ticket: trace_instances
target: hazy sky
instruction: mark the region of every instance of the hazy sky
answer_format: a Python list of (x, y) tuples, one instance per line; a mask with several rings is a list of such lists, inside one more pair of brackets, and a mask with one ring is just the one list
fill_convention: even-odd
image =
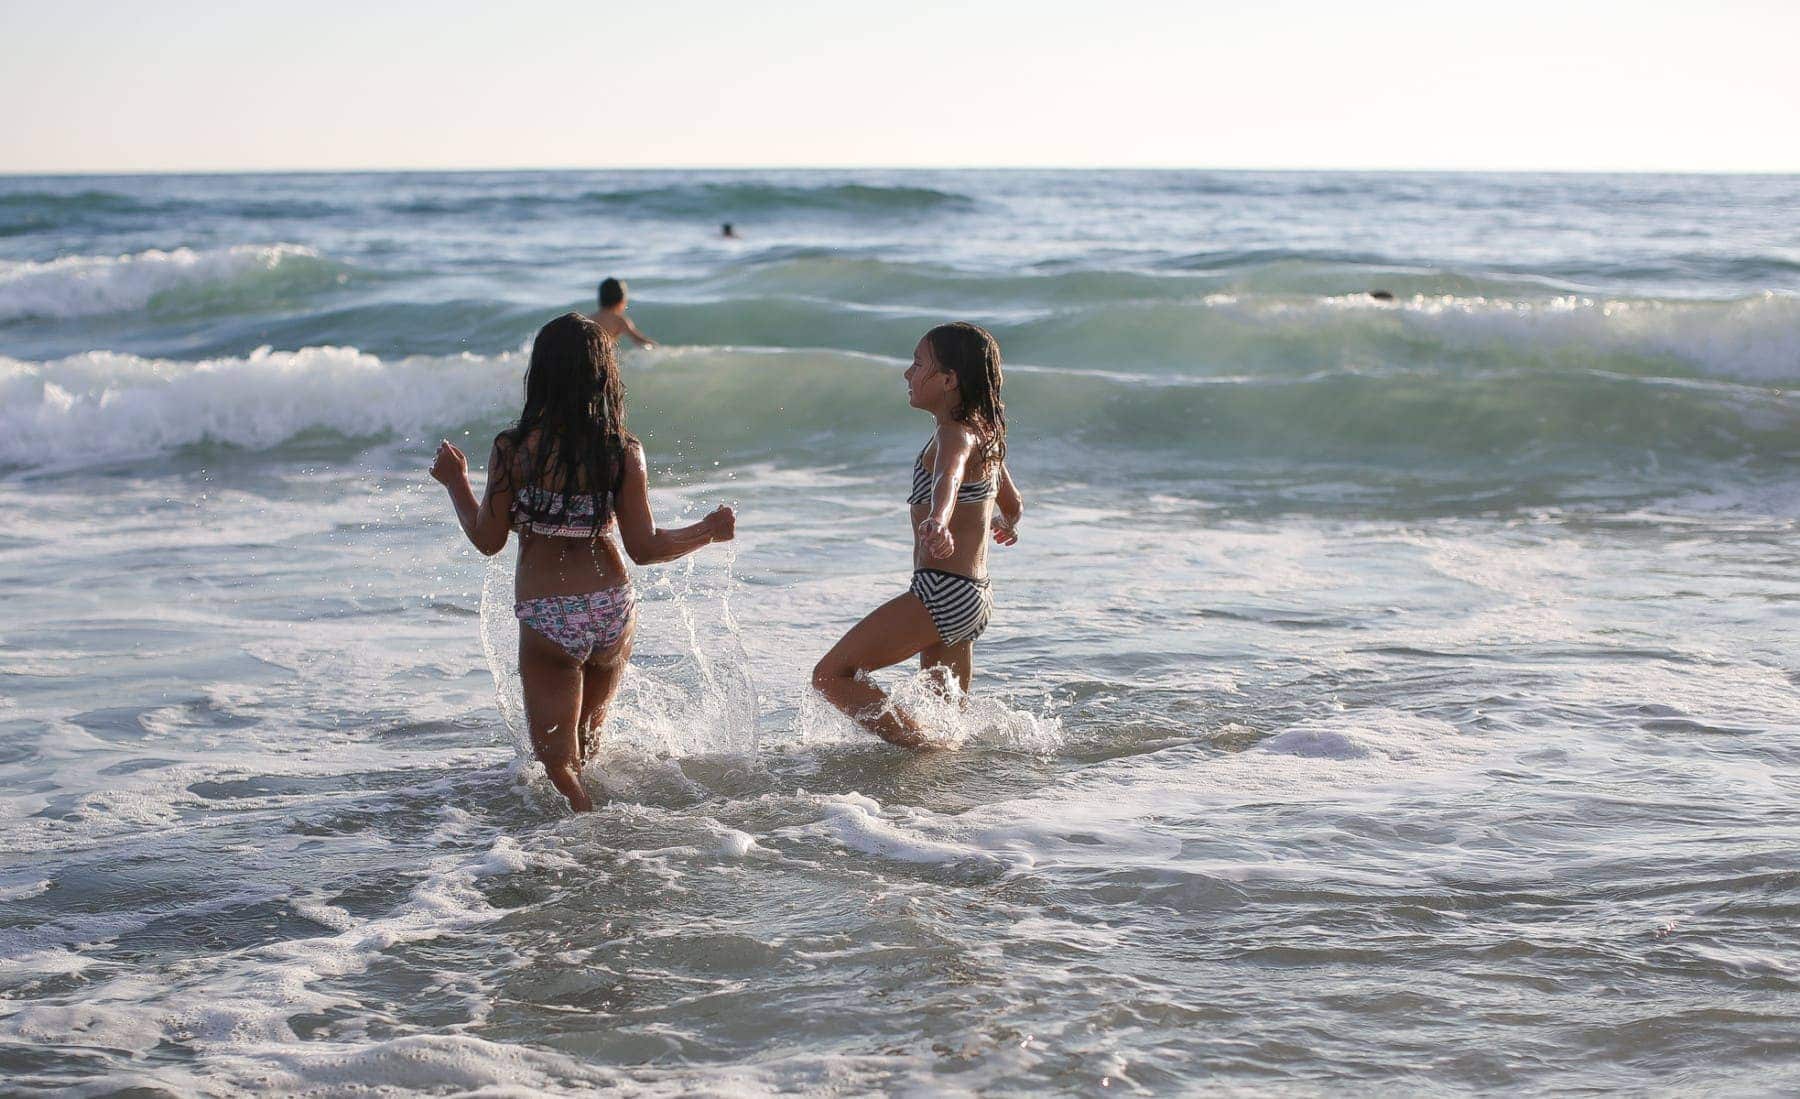
[(132, 3), (0, 0), (0, 172), (457, 167), (989, 165), (1800, 171), (1800, 3), (1795, 0), (1564, 0), (1511, 3), (1252, 0), (1229, 4), (1151, 0), (858, 3), (653, 0), (649, 3), (479, 2)]

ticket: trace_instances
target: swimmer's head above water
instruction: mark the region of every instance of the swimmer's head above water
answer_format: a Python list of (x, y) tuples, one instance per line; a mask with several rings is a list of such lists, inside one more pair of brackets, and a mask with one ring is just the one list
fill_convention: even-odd
[(623, 281), (616, 278), (608, 277), (598, 285), (598, 302), (600, 310), (608, 310), (617, 307), (623, 308), (627, 301), (627, 286)]

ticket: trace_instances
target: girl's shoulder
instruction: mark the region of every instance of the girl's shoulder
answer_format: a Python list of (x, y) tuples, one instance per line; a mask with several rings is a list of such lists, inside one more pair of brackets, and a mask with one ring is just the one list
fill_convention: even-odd
[(629, 433), (622, 436), (622, 445), (619, 457), (618, 476), (622, 478), (627, 475), (648, 474), (648, 461), (641, 441)]
[(510, 456), (529, 454), (535, 449), (539, 436), (539, 431), (535, 429), (522, 433), (515, 427), (502, 430), (494, 437), (494, 448), (501, 453)]
[(939, 425), (933, 439), (940, 451), (946, 446), (956, 449), (961, 449), (978, 446), (981, 440), (979, 433), (967, 424), (959, 421), (949, 421)]
[(965, 477), (971, 480), (987, 479), (993, 475), (994, 470), (1002, 461), (1002, 457), (995, 454), (989, 438), (976, 427), (962, 421), (951, 421), (940, 426), (934, 440), (933, 465), (937, 464), (937, 455), (943, 453), (947, 446), (954, 453), (964, 454), (963, 466)]
[(493, 441), (493, 452), (489, 472), (490, 485), (509, 490), (517, 486), (523, 479), (530, 456), (531, 440), (521, 440), (516, 431), (509, 429), (496, 434)]
[(947, 453), (965, 455), (965, 460), (979, 454), (982, 448), (980, 435), (966, 424), (956, 421), (940, 424), (929, 445), (931, 463), (935, 466), (940, 455)]

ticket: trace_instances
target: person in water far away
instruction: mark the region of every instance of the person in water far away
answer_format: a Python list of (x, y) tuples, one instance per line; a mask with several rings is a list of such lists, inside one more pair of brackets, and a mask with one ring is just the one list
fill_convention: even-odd
[(639, 331), (631, 320), (625, 314), (628, 307), (627, 286), (622, 280), (610, 277), (599, 283), (598, 298), (599, 309), (588, 318), (615, 340), (628, 335), (639, 347), (654, 348), (657, 343)]
[(964, 321), (936, 326), (919, 341), (905, 377), (910, 405), (934, 416), (936, 429), (915, 463), (908, 501), (914, 536), (912, 581), (908, 592), (888, 600), (851, 629), (815, 666), (812, 685), (837, 707), (880, 737), (905, 748), (930, 746), (916, 720), (889, 705), (882, 691), (865, 674), (919, 655), (923, 669), (944, 669), (966, 693), (972, 671), (973, 644), (988, 624), (993, 602), (986, 569), (986, 536), (1003, 546), (1014, 546), (1023, 503), (1006, 465), (1006, 421), (1000, 395), (1002, 379), (999, 345), (986, 330)]
[(441, 443), (430, 473), (447, 488), (463, 533), (484, 556), (500, 553), (514, 529), (520, 534), (515, 577), (515, 615), (520, 619), (519, 668), (531, 744), (552, 783), (578, 813), (593, 807), (579, 779), (589, 749), (619, 688), (635, 630), (635, 596), (619, 548), (607, 534), (616, 527), (626, 554), (639, 565), (673, 561), (712, 543), (734, 538), (735, 513), (724, 505), (690, 526), (659, 528), (651, 513), (644, 448), (625, 426), (625, 407), (614, 342), (594, 321), (572, 312), (548, 322), (535, 337), (525, 379), (525, 403), (516, 423), (494, 439), (484, 496), (478, 503), (469, 482), (465, 455), (447, 440)]

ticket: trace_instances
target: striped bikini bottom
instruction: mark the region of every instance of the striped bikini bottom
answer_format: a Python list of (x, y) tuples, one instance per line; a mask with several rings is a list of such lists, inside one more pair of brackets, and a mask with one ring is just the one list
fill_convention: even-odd
[(933, 569), (921, 569), (914, 572), (909, 590), (924, 604), (944, 644), (951, 645), (975, 641), (988, 626), (992, 610), (992, 593), (989, 581)]
[(617, 642), (630, 622), (635, 603), (632, 586), (626, 585), (584, 594), (541, 597), (515, 603), (515, 615), (524, 624), (557, 644), (578, 662), (584, 663), (594, 651), (606, 649)]

